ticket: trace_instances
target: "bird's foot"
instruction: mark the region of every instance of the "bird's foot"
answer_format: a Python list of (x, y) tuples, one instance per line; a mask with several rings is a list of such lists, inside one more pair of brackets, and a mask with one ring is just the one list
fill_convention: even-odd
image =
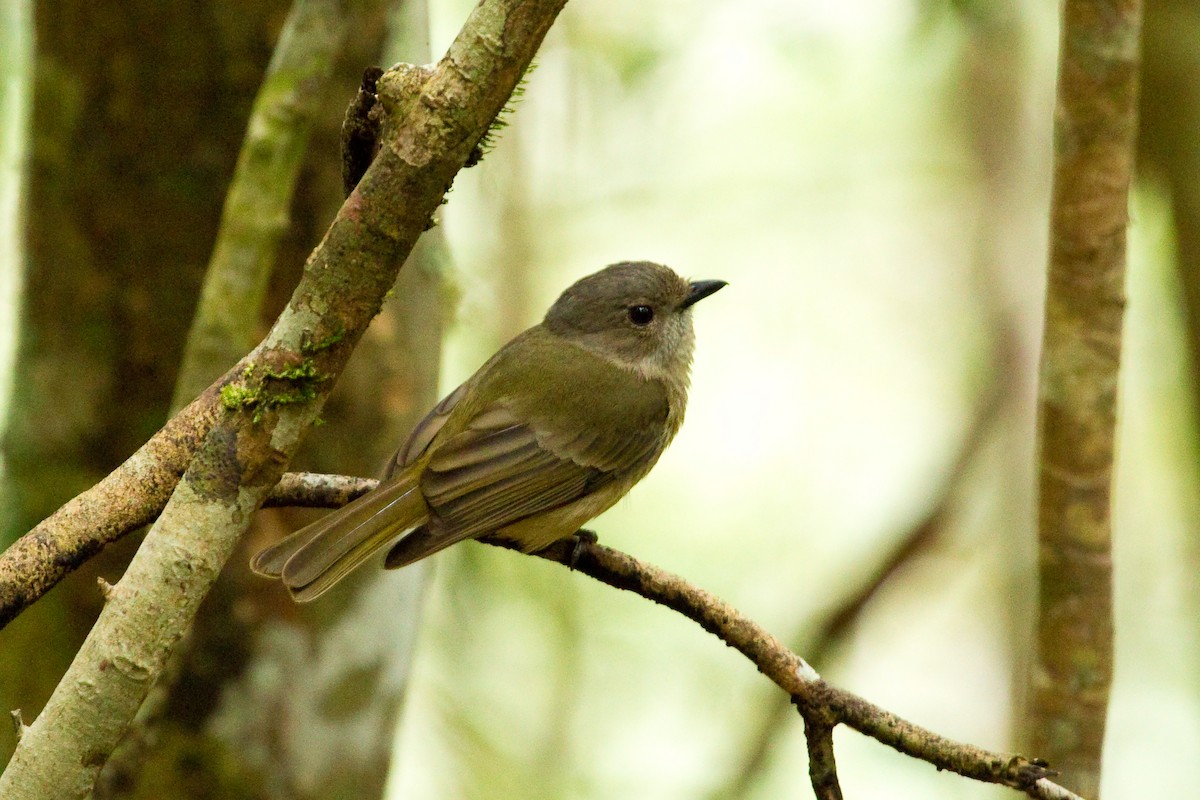
[(573, 541), (573, 546), (567, 564), (568, 568), (572, 570), (576, 569), (579, 561), (588, 547), (598, 542), (598, 537), (595, 532), (588, 529), (579, 529), (570, 537)]

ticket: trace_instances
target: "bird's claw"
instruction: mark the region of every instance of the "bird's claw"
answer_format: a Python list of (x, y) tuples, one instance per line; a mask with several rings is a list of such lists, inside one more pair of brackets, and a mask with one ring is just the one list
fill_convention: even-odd
[(587, 529), (579, 529), (571, 536), (573, 544), (567, 564), (569, 569), (575, 570), (586, 549), (598, 541), (598, 537), (595, 532)]

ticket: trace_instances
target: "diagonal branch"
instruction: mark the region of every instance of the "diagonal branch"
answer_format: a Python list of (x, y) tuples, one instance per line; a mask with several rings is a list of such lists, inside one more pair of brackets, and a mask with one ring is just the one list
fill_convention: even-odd
[(1037, 798), (1051, 798), (1049, 791), (1062, 789), (1047, 779), (1051, 772), (1044, 764), (1020, 756), (990, 752), (974, 746), (956, 742), (907, 721), (855, 695), (826, 683), (805, 661), (786, 648), (782, 642), (726, 602), (672, 574), (603, 545), (563, 541), (536, 555), (565, 565), (574, 561), (574, 568), (606, 584), (637, 594), (682, 614), (750, 659), (764, 675), (784, 690), (806, 714), (822, 715), (830, 728), (842, 723), (900, 752), (975, 780), (1009, 786)]
[[(584, 541), (563, 540), (534, 555), (568, 566), (614, 588), (626, 590), (680, 613), (747, 657), (767, 677), (788, 694), (818, 738), (815, 746), (810, 740), (810, 757), (815, 748), (818, 755), (817, 778), (826, 789), (822, 797), (830, 797), (836, 782), (832, 757), (832, 739), (822, 742), (842, 723), (904, 754), (974, 780), (1011, 787), (1041, 800), (1082, 800), (1048, 778), (1055, 774), (1044, 762), (987, 750), (948, 739), (907, 721), (851, 693), (826, 683), (807, 663), (766, 630), (727, 603), (679, 577), (609, 547)], [(312, 503), (326, 486), (332, 489), (329, 506), (334, 506), (349, 490), (375, 484), (360, 478), (290, 473), (286, 492), (277, 489), (272, 495), (273, 501), (286, 506), (292, 491)]]
[[(822, 665), (885, 586), (912, 561), (935, 546), (952, 517), (970, 466), (986, 445), (1012, 396), (1016, 342), (1012, 324), (998, 318), (990, 376), (943, 481), (925, 515), (888, 546), (889, 550), (863, 582), (831, 608), (815, 626), (815, 632), (790, 645), (797, 650), (804, 649), (813, 663)], [(729, 781), (712, 792), (711, 797), (739, 797), (748, 793), (751, 781), (763, 768), (778, 730), (790, 721), (790, 708), (786, 698), (777, 698), (768, 704), (765, 714), (754, 725), (753, 731), (747, 738), (748, 745), (736, 760), (740, 767)]]
[[(362, 17), (346, 7), (344, 0), (293, 0), (252, 106), (233, 176), (226, 190), (221, 218), (176, 379), (171, 412), (188, 403), (256, 343), (263, 302), (281, 241), (290, 227), (290, 211), (311, 132), (318, 121), (330, 80), (349, 30)], [(172, 701), (186, 672), (185, 663), (204, 647), (207, 638), (194, 632), (174, 653), (128, 730), (105, 764), (94, 786), (91, 800), (113, 800), (128, 796), (146, 768), (148, 755), (171, 725)]]
[[(527, 67), (527, 59), (496, 45), (540, 32), (520, 28), (534, 18), (557, 13), (566, 0), (542, 0), (516, 13), (505, 10), (519, 2), (484, 2), (473, 16), (469, 36), (485, 43), (479, 57), (469, 52), (473, 42), (461, 38), (438, 70), (443, 80), (429, 83), (411, 123), (393, 133), (382, 154), (390, 165), (399, 162), (402, 168), (379, 169), (369, 197), (361, 191), (349, 198), (331, 232), (310, 261), (309, 271), (325, 269), (330, 263), (349, 263), (360, 269), (383, 269), (382, 282), (395, 275), (398, 243), (413, 241), (427, 227), (431, 213), (423, 209), (436, 196), (435, 208), (462, 162), (455, 160), (460, 149), (469, 153), (495, 116), (490, 107), (507, 101), (509, 81), (515, 82)], [(95, 486), (77, 496), (0, 554), (0, 629), (106, 545), (157, 518), (219, 412), (219, 392), (252, 363), (245, 358), (180, 412), (124, 463)], [(334, 269), (324, 290), (340, 304), (357, 304), (356, 316), (369, 317), (378, 307), (378, 301), (364, 300), (341, 272)], [(394, 119), (404, 117), (413, 69), (388, 72), (380, 85)], [(329, 350), (339, 352), (355, 339), (346, 325), (324, 324), (310, 342), (337, 344)], [(325, 300), (310, 307), (301, 302), (302, 321), (317, 325), (316, 310), (324, 306)], [(434, 151), (454, 149), (453, 157), (434, 160)], [(261, 367), (265, 362), (260, 351), (252, 362)], [(448, 69), (456, 72), (454, 80), (445, 80)]]
[[(674, 610), (692, 620), (750, 659), (760, 671), (785, 691), (805, 716), (806, 727), (821, 737), (815, 743), (809, 739), (810, 761), (815, 747), (818, 755), (817, 771), (813, 778), (831, 791), (835, 777), (831, 740), (821, 743), (837, 724), (845, 724), (905, 754), (972, 779), (1012, 787), (1040, 800), (1080, 800), (1079, 796), (1048, 780), (1052, 773), (1043, 762), (986, 750), (953, 741), (908, 722), (852, 694), (823, 682), (815, 671), (768, 632), (719, 599), (676, 576), (640, 562), (630, 556), (597, 544), (580, 549), (573, 568), (609, 585), (632, 592)], [(288, 473), (271, 491), (265, 504), (282, 506), (339, 507), (377, 486), (375, 479), (307, 473)], [(568, 566), (576, 552), (572, 542), (561, 542), (536, 555)]]
[(159, 432), (103, 480), (65, 504), (0, 554), (0, 629), (106, 545), (153, 521), (160, 513), (218, 413), (218, 391), (245, 363), (235, 368), (167, 422)]
[(0, 782), (0, 798), (19, 800), (83, 797), (147, 693), (246, 526), (280, 476), (372, 316), (376, 314), (399, 269), (460, 168), (510, 94), (565, 0), (483, 0), (471, 15), (445, 57), (414, 95), (397, 93), (408, 76), (383, 75), (377, 88), (388, 119), (380, 152), (312, 255), (290, 302), (267, 337), (219, 392), (221, 409), (196, 401), (212, 425), (208, 432), (187, 429), (202, 444), (120, 583), (107, 594), (105, 610), (40, 716), (26, 730)]

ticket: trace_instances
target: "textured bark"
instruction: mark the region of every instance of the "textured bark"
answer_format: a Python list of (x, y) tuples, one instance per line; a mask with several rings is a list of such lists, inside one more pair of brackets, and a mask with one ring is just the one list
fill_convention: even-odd
[(343, 0), (297, 0), (289, 14), (253, 106), (231, 184), (226, 192), (218, 233), (186, 343), (174, 393), (173, 410), (183, 407), (240, 359), (257, 342), (260, 315), (279, 244), (287, 230), (294, 187), (304, 159), (311, 128), (318, 117), (328, 81), (352, 17)]
[(833, 725), (821, 725), (805, 718), (805, 737), (807, 742), (810, 780), (815, 796), (818, 800), (844, 800), (837, 773), (833, 742)]
[[(223, 5), (211, 3), (172, 5), (146, 0), (109, 4), (61, 0), (34, 3), (36, 58), (24, 233), (26, 256), (18, 359), (6, 433), (2, 544), (6, 545), (119, 464), (163, 423), (185, 329), (241, 134), (244, 116), (268, 56), (278, 0)], [(34, 715), (44, 703), (99, 610), (96, 574), (115, 574), (129, 557), (129, 547), (107, 553), (0, 637), (0, 649), (28, 657), (0, 659), (0, 705)], [(147, 496), (160, 508), (194, 449), (178, 440), (178, 425), (159, 444), (186, 451), (178, 459), (164, 453), (163, 472), (150, 473), (143, 452), (125, 473), (105, 482), (104, 500), (71, 504), (53, 541), (105, 524), (104, 504), (134, 515)], [(38, 594), (62, 576), (64, 570), (40, 558), (51, 538), (43, 528), (4, 559), (9, 569), (0, 571), (0, 620), (8, 621), (10, 604), (28, 565), (46, 567)], [(16, 744), (10, 727), (0, 727), (0, 761)]]
[(629, 591), (680, 613), (749, 659), (768, 678), (789, 695), (814, 734), (825, 739), (812, 747), (822, 761), (814, 777), (814, 787), (824, 797), (832, 796), (832, 743), (827, 734), (838, 725), (845, 725), (901, 753), (971, 779), (1011, 787), (1036, 798), (1079, 799), (1047, 778), (1053, 773), (1041, 762), (1019, 756), (992, 752), (952, 740), (911, 723), (859, 697), (824, 681), (807, 663), (766, 630), (724, 601), (672, 574), (613, 549), (597, 544), (564, 540), (534, 555), (565, 565), (616, 588)]
[(104, 547), (156, 518), (217, 415), (219, 386), (214, 386), (174, 417), (154, 437), (96, 485), (66, 503), (0, 554), (0, 625), (6, 624), (58, 583), (68, 573), (80, 567)]
[[(342, 586), (324, 602), (300, 605), (290, 602), (277, 585), (252, 576), (245, 566), (248, 554), (302, 523), (295, 512), (267, 515), (237, 553), (200, 614), (180, 680), (172, 694), (172, 719), (194, 739), (223, 754), (245, 774), (257, 776), (264, 797), (296, 799), (350, 796), (364, 800), (381, 796), (390, 763), (397, 708), (406, 689), (425, 570), (368, 573)], [(403, 269), (388, 304), (364, 337), (322, 413), (326, 423), (311, 434), (303, 462), (373, 474), (436, 399), (440, 341), (440, 284), (436, 243), (426, 233)], [(212, 782), (220, 778), (221, 761), (204, 766)], [(379, 620), (389, 620), (385, 636), (380, 636)]]
[(250, 519), (283, 470), (367, 324), (377, 311), (399, 268), (466, 159), (508, 97), (563, 3), (483, 0), (417, 98), (395, 95), (396, 82), (385, 73), (379, 92), (392, 120), (379, 155), (306, 265), (305, 276), (274, 328), (221, 398), (224, 409), (121, 582), (110, 593), (103, 613), (45, 710), (26, 731), (0, 783), (0, 796), (19, 798), (82, 797), (126, 726)]
[[(405, 638), (371, 636), (371, 625), (353, 616), (348, 602), (316, 613), (278, 602), (270, 586), (249, 576), (241, 549), (204, 602), (188, 636), (140, 712), (137, 723), (106, 764), (96, 785), (95, 798), (181, 796), (196, 797), (299, 798), (340, 792), (364, 798), (380, 794), (390, 754), (393, 707), (387, 691), (397, 670), (389, 663)], [(295, 284), (304, 253), (320, 238), (319, 224), (333, 217), (343, 197), (330, 179), (337, 169), (337, 132), (346, 93), (366, 63), (379, 63), (387, 8), (382, 0), (303, 0), (292, 6), (250, 118), (176, 389), (176, 401), (188, 399), (246, 352), (260, 332), (270, 277), (276, 287)], [(347, 380), (365, 367), (380, 374), (381, 389), (390, 388), (385, 374), (416, 362), (436, 380), (437, 352), (404, 343), (384, 363), (366, 363), (384, 351), (369, 344), (394, 325), (385, 311), (358, 348), (324, 413), (334, 421), (314, 439), (346, 434), (344, 418), (359, 418), (384, 439), (398, 420), (386, 414), (397, 402), (378, 391), (364, 392), (342, 408), (337, 399), (362, 388)], [(363, 444), (339, 468), (370, 474), (386, 455), (388, 443), (352, 436)], [(278, 513), (258, 515), (250, 538), (256, 541), (288, 524)], [(395, 588), (371, 608), (382, 616), (396, 616), (406, 595)], [(336, 693), (338, 702), (330, 715), (300, 705)], [(357, 623), (358, 648), (347, 648), (346, 617)], [(289, 237), (281, 260), (275, 258), (286, 233)], [(294, 720), (307, 719), (300, 738)]]
[[(126, 780), (137, 775), (138, 796), (159, 796), (173, 786), (190, 797), (206, 790), (293, 800), (345, 795), (365, 799), (382, 794), (390, 763), (397, 705), (401, 702), (418, 621), (424, 569), (358, 579), (328, 603), (302, 607), (282, 600), (276, 584), (255, 580), (245, 568), (247, 553), (302, 523), (302, 513), (290, 511), (259, 515), (253, 530), (205, 601), (178, 663), (178, 677), (157, 706), (158, 720), (145, 736), (127, 737)], [(436, 398), (443, 311), (441, 235), (436, 228), (422, 236), (380, 314), (361, 341), (323, 411), (324, 425), (311, 435), (295, 462), (371, 475)], [(323, 91), (309, 101), (321, 107), (296, 207), (293, 241), (309, 247), (322, 233), (316, 223), (334, 216), (343, 193), (335, 191), (341, 111), (365, 64), (430, 61), (424, 1), (395, 4), (389, 20), (385, 1), (361, 0), (348, 5), (344, 22), (354, 34), (336, 68), (335, 91)], [(275, 290), (295, 283), (289, 265), (302, 263), (298, 252), (276, 268)], [(378, 636), (377, 619), (393, 620), (388, 636)], [(143, 747), (144, 739), (157, 739), (162, 745)]]
[(1134, 148), (1141, 7), (1136, 0), (1068, 0), (1064, 5), (1056, 118), (1054, 184), (1051, 213), (1051, 244), (1039, 393), (1040, 478), (1039, 519), (1039, 608), (1036, 662), (1032, 678), (1032, 740), (1035, 750), (1062, 770), (1067, 787), (1093, 796), (1098, 794), (1102, 748), (1113, 661), (1111, 519), (1113, 452), (1123, 313), (1127, 211)]
[[(262, 796), (295, 799), (345, 796), (366, 799), (382, 795), (391, 759), (397, 710), (405, 691), (418, 622), (424, 570), (368, 575), (345, 585), (326, 603), (298, 606), (282, 597), (277, 584), (254, 578), (244, 566), (250, 552), (303, 522), (302, 514), (282, 512), (264, 516), (219, 582), (197, 620), (195, 639), (171, 699), (191, 737), (221, 750), (247, 774), (257, 775)], [(379, 315), (361, 341), (323, 411), (324, 424), (311, 433), (296, 461), (321, 469), (343, 469), (373, 475), (420, 417), (436, 402), (443, 310), (441, 235), (436, 229), (423, 234)], [(425, 62), (429, 47), (379, 57), (384, 5), (377, 3), (369, 25), (354, 25), (356, 48), (368, 37), (376, 44), (371, 57), (347, 62), (340, 84), (353, 88), (364, 63)], [(324, 160), (311, 185), (332, 190), (338, 175), (337, 124), (319, 130)], [(409, 24), (423, 41), (428, 23), (419, 19)], [(379, 636), (379, 619), (391, 620), (387, 636)], [(320, 217), (319, 197), (308, 199)], [(195, 697), (214, 698), (211, 704), (195, 703)], [(214, 782), (217, 764), (206, 768)]]

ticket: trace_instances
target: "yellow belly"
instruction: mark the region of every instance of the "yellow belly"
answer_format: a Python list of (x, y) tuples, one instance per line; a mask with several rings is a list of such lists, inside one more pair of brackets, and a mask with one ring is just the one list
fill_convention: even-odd
[(568, 505), (537, 515), (522, 520), (497, 530), (493, 536), (518, 544), (524, 552), (536, 552), (561, 539), (568, 538), (586, 523), (612, 506), (631, 488), (633, 482), (621, 482), (608, 485)]

